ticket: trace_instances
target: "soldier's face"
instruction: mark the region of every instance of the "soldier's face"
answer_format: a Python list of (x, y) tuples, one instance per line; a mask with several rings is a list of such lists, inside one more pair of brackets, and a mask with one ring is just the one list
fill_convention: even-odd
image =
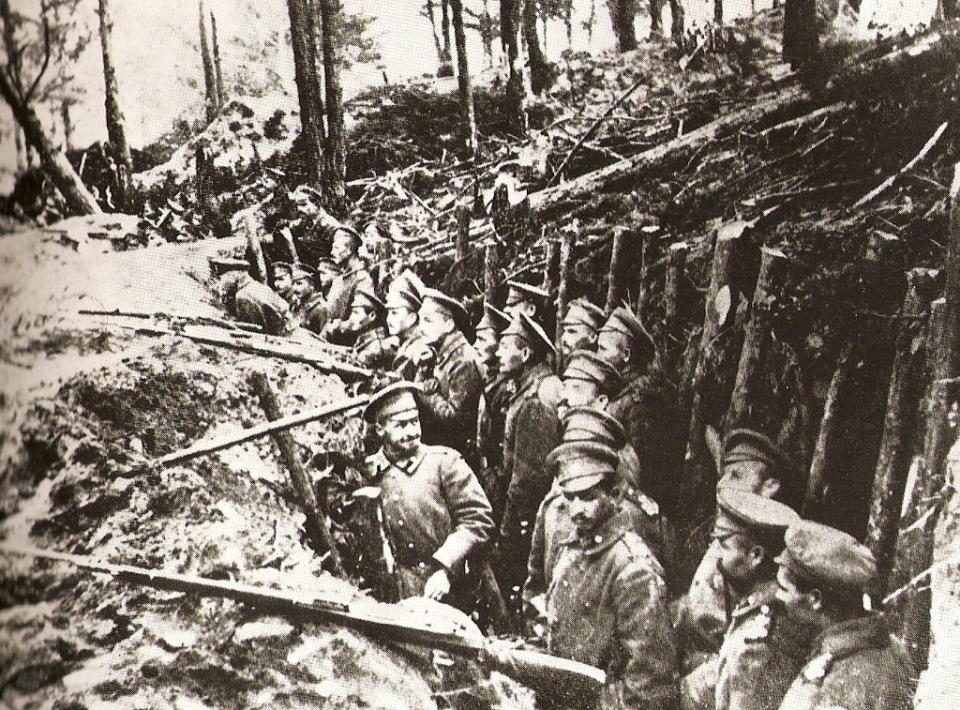
[(421, 437), (421, 428), (418, 410), (409, 410), (383, 419), (374, 427), (385, 449), (392, 455), (399, 457), (409, 456), (415, 453), (420, 443)]
[(793, 575), (787, 567), (780, 565), (777, 574), (777, 587), (776, 598), (784, 607), (788, 614), (797, 621), (808, 622), (816, 620), (820, 606), (819, 593), (816, 589), (805, 593), (799, 588)]
[(291, 283), (289, 287), (289, 294), (298, 299), (302, 300), (313, 294), (314, 288), (310, 280), (305, 278), (301, 278)]
[(406, 332), (410, 328), (417, 323), (417, 313), (410, 310), (404, 307), (397, 307), (395, 308), (389, 308), (386, 313), (386, 323), (387, 329), (390, 335), (399, 335)]
[(339, 266), (342, 266), (348, 262), (352, 255), (352, 237), (341, 231), (334, 236), (332, 244), (330, 257), (333, 262)]
[(522, 339), (514, 335), (508, 335), (501, 338), (497, 346), (496, 355), (499, 371), (502, 374), (509, 375), (519, 372), (528, 358), (529, 354), (529, 348)]
[(560, 344), (561, 354), (565, 357), (577, 349), (595, 350), (597, 342), (597, 334), (593, 329), (583, 324), (578, 323), (563, 325), (560, 340)]
[(606, 522), (615, 511), (615, 505), (613, 496), (599, 485), (595, 485), (585, 490), (573, 492), (564, 491), (564, 495), (572, 521), (581, 536), (591, 534)]
[(759, 553), (760, 548), (753, 544), (748, 536), (739, 532), (724, 531), (714, 533), (714, 539), (718, 541), (720, 552), (719, 568), (724, 577), (735, 582), (746, 582), (752, 580), (755, 571), (762, 559), (762, 553)]
[(564, 407), (568, 407), (589, 406), (595, 403), (599, 395), (599, 388), (596, 383), (580, 379), (567, 378), (562, 381), (563, 387), (563, 397), (561, 403)]
[(536, 314), (536, 304), (531, 301), (521, 299), (509, 304), (504, 307), (504, 311), (509, 315), (511, 319), (516, 319), (522, 312), (535, 319)]
[(496, 331), (488, 328), (477, 331), (474, 346), (483, 362), (491, 362), (495, 356), (498, 344)]
[(606, 361), (618, 368), (625, 364), (628, 361), (630, 353), (630, 344), (627, 335), (618, 331), (612, 330), (603, 330), (598, 334), (597, 343), (597, 354)]
[(291, 287), (293, 282), (289, 271), (285, 269), (280, 269), (282, 270), (275, 271), (273, 277), (275, 290), (282, 294), (286, 293)]
[(772, 498), (779, 492), (780, 487), (778, 479), (769, 477), (769, 468), (766, 463), (759, 461), (739, 461), (723, 465), (723, 473), (717, 485), (746, 491)]
[(432, 302), (428, 301), (423, 304), (419, 312), (420, 330), (427, 342), (434, 343), (455, 328), (452, 320), (446, 312), (439, 308)]

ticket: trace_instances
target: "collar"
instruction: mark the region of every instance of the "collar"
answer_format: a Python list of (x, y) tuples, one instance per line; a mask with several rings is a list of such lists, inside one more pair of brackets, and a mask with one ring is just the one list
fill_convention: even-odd
[(449, 359), (452, 355), (463, 347), (466, 343), (465, 338), (461, 332), (455, 329), (444, 335), (440, 340), (437, 346), (437, 365)]
[(546, 362), (540, 362), (521, 372), (519, 376), (515, 378), (517, 385), (517, 394), (523, 392), (547, 376), (553, 374), (551, 369)]
[(847, 656), (864, 649), (885, 647), (889, 642), (889, 632), (884, 617), (878, 613), (871, 613), (866, 615), (834, 624), (825, 628), (814, 642), (813, 649), (816, 654), (828, 654), (834, 658)]
[(398, 462), (390, 461), (382, 447), (374, 454), (370, 457), (373, 475), (377, 479), (390, 469), (392, 469), (409, 476), (414, 473), (422, 462), (426, 454), (426, 448), (421, 444), (416, 453), (411, 457)]
[(735, 619), (747, 615), (759, 609), (761, 610), (765, 607), (769, 608), (770, 604), (775, 601), (777, 588), (777, 583), (775, 579), (764, 579), (756, 584), (747, 595), (740, 599), (732, 611), (732, 618)]
[(560, 544), (582, 550), (586, 556), (595, 556), (608, 549), (624, 536), (625, 529), (620, 515), (614, 512), (600, 527), (585, 538), (580, 537), (579, 533), (575, 526), (569, 537)]

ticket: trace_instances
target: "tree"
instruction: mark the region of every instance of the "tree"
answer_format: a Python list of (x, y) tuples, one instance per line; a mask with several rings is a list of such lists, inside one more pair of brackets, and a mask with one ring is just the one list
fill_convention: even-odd
[(659, 37), (663, 35), (662, 22), (662, 15), (664, 3), (664, 0), (650, 0), (649, 9), (651, 21), (650, 35), (653, 37)]
[(675, 43), (682, 46), (684, 39), (684, 30), (685, 12), (681, 0), (669, 0), (671, 11), (671, 35)]
[(212, 11), (210, 14), (212, 50), (214, 63), (216, 96), (218, 108), (222, 108), (225, 103), (225, 95), (219, 41), (218, 37), (216, 20)]
[(80, 0), (40, 0), (40, 17), (34, 18), (12, 10), (10, 0), (0, 0), (0, 16), (6, 62), (0, 69), (0, 94), (10, 107), (15, 120), (23, 131), (27, 146), (36, 150), (43, 168), (62, 195), (70, 210), (83, 214), (94, 214), (102, 212), (96, 200), (80, 179), (62, 152), (57, 150), (46, 134), (33, 105), (67, 93), (73, 78), (69, 70), (90, 39), (88, 34), (80, 30), (74, 13)]
[(108, 0), (99, 0), (98, 9), (105, 91), (105, 112), (110, 153), (116, 167), (117, 189), (117, 204), (122, 209), (130, 203), (130, 178), (132, 171), (132, 158), (126, 136), (124, 116), (119, 103), (117, 81), (112, 56), (112, 34), (113, 24)]
[(784, 60), (790, 63), (794, 70), (798, 70), (807, 65), (818, 56), (819, 49), (819, 41), (817, 11), (817, 0), (786, 0), (784, 11), (783, 44), (783, 52)]
[(478, 151), (478, 140), (472, 84), (468, 64), (463, 16), (462, 0), (450, 0), (455, 41), (457, 53), (457, 71), (458, 85), (466, 143), (471, 157), (475, 157)]
[(215, 72), (213, 59), (207, 35), (203, 0), (199, 1), (199, 22), (200, 48), (204, 74), (205, 96), (205, 115), (208, 123), (213, 121), (218, 111)]
[(341, 27), (341, 6), (339, 0), (318, 0), (321, 18), (322, 32), (322, 53), (324, 69), (325, 107), (327, 122), (327, 130), (324, 154), (323, 177), (323, 190), (327, 205), (334, 213), (342, 213), (345, 208), (346, 193), (345, 180), (345, 134), (342, 89), (340, 80), (342, 40)]
[(539, 95), (550, 82), (550, 68), (540, 44), (537, 32), (538, 0), (522, 0), (522, 21), (524, 40), (526, 44), (531, 76), (531, 87), (533, 94)]
[(441, 61), (438, 76), (451, 76), (453, 73), (451, 49), (450, 36), (450, 23), (449, 0), (441, 0), (441, 31), (443, 42)]
[(508, 78), (506, 88), (506, 107), (507, 113), (511, 120), (513, 130), (517, 135), (524, 136), (527, 131), (527, 124), (525, 106), (525, 94), (521, 75), (519, 46), (520, 4), (521, 0), (501, 0), (500, 9), (501, 37), (502, 44), (507, 57)]
[(637, 0), (607, 0), (614, 33), (617, 39), (617, 49), (620, 53), (631, 51), (637, 48), (637, 40), (634, 22), (637, 11)]
[(324, 147), (326, 138), (323, 121), (324, 109), (316, 62), (316, 32), (313, 9), (306, 0), (287, 0), (291, 31), (291, 42), (293, 51), (295, 75), (300, 112), (301, 136), (306, 148), (307, 173), (311, 182), (318, 188), (322, 188), (322, 164)]
[(714, 20), (717, 25), (722, 24), (723, 22), (724, 13), (723, 0), (714, 0)]

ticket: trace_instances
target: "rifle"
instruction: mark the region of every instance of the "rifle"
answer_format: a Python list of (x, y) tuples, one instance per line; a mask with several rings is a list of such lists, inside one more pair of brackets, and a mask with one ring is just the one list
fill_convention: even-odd
[(443, 650), (450, 654), (479, 662), (489, 670), (496, 670), (535, 690), (556, 694), (561, 689), (565, 698), (582, 698), (585, 707), (597, 697), (605, 682), (605, 672), (593, 666), (541, 652), (511, 647), (507, 642), (484, 637), (466, 616), (445, 605), (420, 599), (416, 608), (384, 603), (360, 596), (322, 590), (293, 592), (234, 582), (177, 573), (163, 572), (136, 566), (105, 563), (90, 557), (0, 543), (0, 552), (63, 562), (96, 573), (104, 573), (121, 582), (163, 590), (227, 598), (303, 622), (324, 622), (342, 626), (395, 643), (403, 643)]

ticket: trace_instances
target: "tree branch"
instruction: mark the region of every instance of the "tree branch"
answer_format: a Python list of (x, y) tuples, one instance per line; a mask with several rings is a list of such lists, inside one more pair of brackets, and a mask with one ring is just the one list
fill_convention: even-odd
[(44, 52), (45, 54), (43, 63), (29, 90), (25, 92), (22, 96), (24, 103), (29, 103), (33, 96), (42, 78), (48, 69), (51, 57), (50, 27), (47, 14), (48, 10), (47, 0), (41, 0), (41, 7), (44, 42)]

